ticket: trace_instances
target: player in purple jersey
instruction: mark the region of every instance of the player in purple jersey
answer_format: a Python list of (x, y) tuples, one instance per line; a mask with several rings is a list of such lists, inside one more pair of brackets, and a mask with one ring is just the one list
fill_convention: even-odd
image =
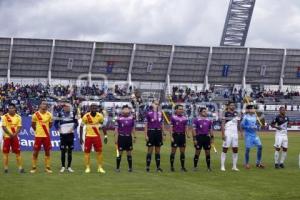
[(119, 152), (119, 156), (116, 159), (116, 171), (120, 173), (120, 167), (121, 159), (123, 151), (127, 151), (127, 159), (129, 168), (128, 171), (132, 173), (132, 155), (131, 153), (133, 149), (133, 144), (136, 140), (135, 129), (134, 117), (130, 114), (130, 108), (127, 104), (122, 107), (122, 112), (120, 116), (118, 117), (116, 121), (115, 136), (115, 143), (117, 144)]
[(214, 136), (213, 133), (212, 128), (212, 124), (213, 124), (211, 120), (207, 118), (207, 109), (205, 108), (200, 108), (199, 111), (199, 116), (193, 120), (193, 140), (195, 148), (194, 164), (194, 168), (195, 172), (197, 170), (197, 166), (200, 154), (202, 147), (205, 151), (207, 168), (209, 172), (210, 170), (211, 172), (210, 161), (210, 154), (211, 144), (213, 141)]
[(174, 166), (175, 152), (176, 154), (177, 147), (179, 147), (180, 151), (180, 153), (181, 171), (186, 172), (187, 172), (186, 168), (185, 167), (185, 154), (186, 140), (186, 136), (189, 137), (188, 135), (187, 124), (188, 120), (187, 119), (183, 114), (184, 114), (184, 110), (182, 105), (176, 105), (175, 108), (175, 113), (171, 118), (172, 131), (170, 131), (171, 145), (171, 152), (170, 157), (171, 171), (173, 172), (175, 171)]
[(151, 107), (151, 110), (147, 113), (146, 118), (147, 123), (145, 125), (145, 130), (144, 128), (145, 134), (145, 138), (148, 149), (146, 157), (146, 171), (149, 172), (150, 170), (151, 157), (152, 157), (153, 150), (155, 147), (155, 158), (157, 170), (157, 172), (161, 172), (163, 171), (160, 166), (160, 148), (163, 144), (163, 139), (165, 139), (165, 134), (163, 134), (164, 127), (163, 122), (163, 116), (161, 111), (159, 111), (159, 103), (157, 100), (153, 100)]

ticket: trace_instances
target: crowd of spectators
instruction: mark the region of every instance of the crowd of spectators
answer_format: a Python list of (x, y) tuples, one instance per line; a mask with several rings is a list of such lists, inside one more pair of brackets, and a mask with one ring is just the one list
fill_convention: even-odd
[(190, 103), (209, 102), (213, 101), (216, 97), (220, 97), (226, 100), (232, 100), (237, 103), (242, 103), (245, 97), (246, 96), (252, 99), (254, 99), (258, 102), (263, 103), (266, 98), (270, 99), (275, 102), (279, 102), (283, 99), (291, 99), (296, 96), (300, 96), (300, 91), (292, 91), (286, 90), (285, 92), (277, 90), (275, 90), (251, 91), (253, 92), (242, 91), (242, 89), (223, 88), (214, 90), (214, 87), (212, 87), (208, 90), (204, 91), (195, 91), (188, 87), (183, 87), (173, 86), (172, 91), (172, 101), (176, 103)]
[[(129, 87), (128, 89), (127, 85), (115, 85), (111, 88), (107, 87), (109, 86), (101, 85), (83, 86), (79, 87), (74, 85), (57, 85), (53, 86), (40, 84), (24, 85), (11, 83), (0, 85), (0, 110), (5, 112), (9, 103), (11, 102), (17, 105), (18, 112), (22, 115), (30, 115), (38, 109), (38, 105), (41, 99), (47, 99), (47, 101), (53, 103), (53, 109), (58, 111), (63, 107), (59, 104), (61, 100), (70, 102), (74, 107), (76, 109), (82, 101), (90, 100), (103, 101), (115, 101), (119, 100), (131, 102), (134, 108), (140, 107), (143, 103), (141, 92), (135, 88)], [(232, 90), (228, 89), (224, 89), (218, 90), (212, 87), (205, 91), (197, 91), (187, 87), (180, 87), (174, 86), (172, 89), (172, 93), (171, 98), (174, 103), (186, 103), (192, 105), (199, 103), (205, 103), (214, 102), (214, 100), (218, 95), (222, 97), (226, 100), (232, 100), (236, 102), (242, 102), (245, 96), (246, 95), (253, 100), (257, 100), (257, 102), (263, 103), (266, 98), (273, 98), (275, 102), (284, 99), (289, 99), (295, 96), (300, 96), (299, 91), (292, 91), (286, 90), (285, 92), (266, 90), (256, 92), (254, 91), (248, 94), (236, 89)], [(144, 110), (141, 107), (140, 110)]]
[(40, 100), (45, 99), (49, 102), (51, 102), (54, 104), (53, 108), (58, 110), (62, 107), (59, 105), (59, 101), (62, 100), (70, 102), (75, 107), (79, 105), (81, 101), (90, 100), (104, 100), (102, 101), (118, 100), (121, 98), (126, 98), (130, 99), (131, 95), (129, 92), (134, 90), (133, 89), (127, 90), (127, 86), (121, 86), (117, 85), (113, 88), (109, 88), (106, 86), (101, 86), (97, 85), (87, 86), (78, 87), (73, 85), (57, 85), (53, 86), (40, 84), (24, 85), (17, 84), (11, 83), (7, 83), (0, 86), (0, 107), (1, 111), (6, 112), (8, 104), (12, 103), (16, 104), (18, 111), (21, 115), (30, 115), (36, 111), (38, 107)]
[(212, 90), (208, 90), (199, 92), (195, 91), (188, 87), (182, 88), (184, 87), (181, 87), (173, 86), (172, 91), (172, 96), (171, 94), (172, 100), (173, 102), (178, 103), (195, 103), (204, 102), (208, 102), (212, 100), (212, 95), (213, 91)]

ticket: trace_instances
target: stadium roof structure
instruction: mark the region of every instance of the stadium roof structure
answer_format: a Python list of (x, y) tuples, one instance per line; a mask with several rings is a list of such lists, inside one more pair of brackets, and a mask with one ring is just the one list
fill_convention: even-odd
[[(246, 84), (287, 85), (300, 85), (300, 78), (297, 77), (300, 73), (300, 49), (280, 49), (260, 48), (226, 47), (184, 46), (174, 45), (142, 44), (99, 42), (41, 39), (9, 38), (0, 38), (0, 77), (9, 82), (13, 78), (38, 78), (47, 79), (50, 84), (52, 79), (65, 79), (69, 80), (76, 79), (83, 74), (88, 74), (88, 80), (94, 79), (94, 75), (101, 74), (105, 75), (108, 80), (134, 82), (155, 82), (170, 85), (170, 83), (192, 83), (208, 85), (209, 84)], [(224, 66), (228, 67), (226, 76), (224, 76)]]

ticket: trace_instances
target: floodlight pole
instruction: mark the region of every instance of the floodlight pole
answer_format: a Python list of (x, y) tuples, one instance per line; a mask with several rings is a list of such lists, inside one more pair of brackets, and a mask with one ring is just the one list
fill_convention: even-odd
[(11, 73), (11, 68), (12, 54), (13, 48), (14, 38), (11, 38), (10, 45), (9, 56), (8, 61), (7, 76), (7, 83), (10, 83), (11, 81), (11, 75), (10, 71)]
[(92, 77), (91, 79), (92, 75), (92, 70), (94, 59), (96, 46), (96, 42), (93, 42), (92, 52), (91, 54), (91, 58), (89, 66), (88, 77), (88, 84), (90, 88), (92, 85)]
[(172, 68), (173, 61), (175, 49), (175, 45), (172, 45), (171, 53), (170, 56), (168, 66), (166, 77), (165, 84), (165, 94), (167, 90), (167, 92), (170, 96), (171, 93), (170, 82), (170, 75)]
[(52, 40), (52, 45), (50, 58), (48, 70), (48, 84), (51, 85), (52, 75), (52, 70), (53, 60), (55, 49), (55, 39)]
[(280, 76), (279, 85), (279, 90), (282, 91), (283, 87), (284, 76), (284, 72), (286, 64), (286, 59), (287, 51), (285, 48), (284, 51), (282, 62), (281, 72)]
[(246, 55), (245, 59), (244, 68), (242, 79), (242, 92), (243, 94), (246, 88), (246, 77), (248, 66), (249, 58), (250, 54), (250, 50), (251, 49), (247, 48)]
[(211, 64), (212, 57), (212, 53), (213, 49), (211, 46), (209, 51), (207, 63), (205, 74), (204, 81), (203, 89), (204, 91), (208, 90), (209, 80), (208, 82), (208, 77)]
[(132, 70), (134, 62), (135, 55), (136, 49), (136, 45), (134, 42), (132, 51), (131, 55), (129, 67), (128, 71), (127, 80), (128, 86), (127, 90), (129, 90), (129, 88), (132, 84), (131, 73), (132, 75)]

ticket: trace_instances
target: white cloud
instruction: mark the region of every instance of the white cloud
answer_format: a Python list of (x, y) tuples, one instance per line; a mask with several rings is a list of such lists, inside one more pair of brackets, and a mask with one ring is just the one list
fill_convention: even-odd
[[(120, 0), (42, 0), (38, 1), (32, 0), (0, 0), (0, 37), (16, 37), (49, 38), (102, 41), (177, 44), (206, 46), (211, 45), (218, 46), (220, 41), (223, 27), (228, 6), (229, 0)], [(255, 7), (252, 21), (246, 45), (257, 47), (275, 47), (273, 48), (289, 47), (296, 48), (300, 46), (300, 28), (299, 24), (300, 16), (300, 2), (296, 0), (258, 0)]]

